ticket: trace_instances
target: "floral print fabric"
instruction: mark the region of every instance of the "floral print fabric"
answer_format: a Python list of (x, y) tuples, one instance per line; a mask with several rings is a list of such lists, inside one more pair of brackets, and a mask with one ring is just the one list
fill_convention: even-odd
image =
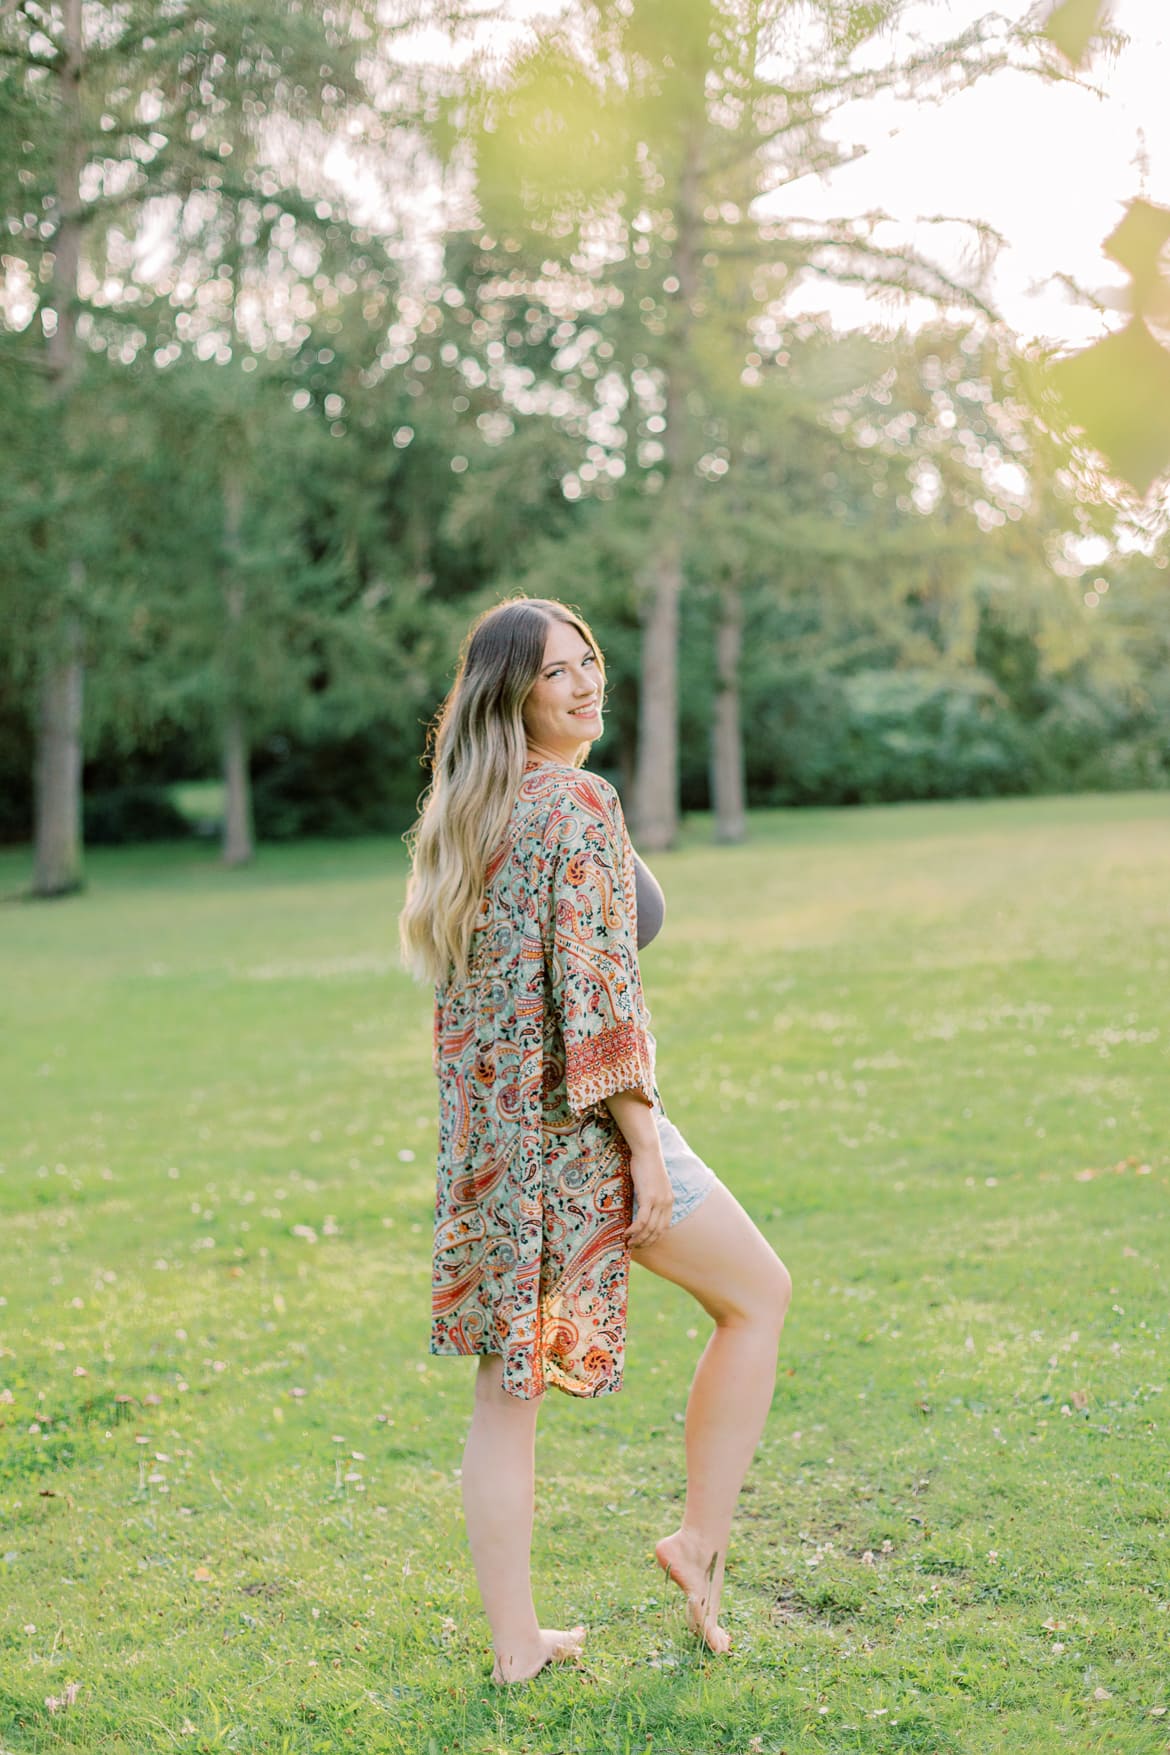
[(566, 765), (528, 762), (505, 840), (489, 865), (466, 978), (438, 985), (435, 992), (434, 1059), (441, 1099), (430, 1351), (440, 1354), (502, 1354), (504, 1389), (527, 1400), (550, 1386), (588, 1397), (621, 1387), (630, 1258), (623, 1234), (633, 1208), (628, 1147), (603, 1099), (633, 1088), (661, 1113), (654, 1077), (654, 1046), (637, 963), (635, 861), (617, 794), (603, 778)]

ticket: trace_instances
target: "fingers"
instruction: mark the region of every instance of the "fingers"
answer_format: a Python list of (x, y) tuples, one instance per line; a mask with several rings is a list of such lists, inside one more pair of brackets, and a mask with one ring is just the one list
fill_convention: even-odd
[(674, 1203), (672, 1193), (665, 1196), (648, 1199), (645, 1203), (640, 1202), (635, 1220), (627, 1229), (626, 1236), (630, 1249), (643, 1248), (659, 1240), (669, 1228)]

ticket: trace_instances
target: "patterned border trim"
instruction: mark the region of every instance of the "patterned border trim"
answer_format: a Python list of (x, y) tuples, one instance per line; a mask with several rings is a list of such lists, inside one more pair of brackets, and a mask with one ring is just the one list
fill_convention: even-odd
[(608, 1096), (624, 1090), (639, 1090), (653, 1105), (653, 1087), (650, 1057), (644, 1031), (632, 1020), (581, 1041), (566, 1045), (566, 1078), (569, 1106), (573, 1113), (580, 1114), (600, 1103)]

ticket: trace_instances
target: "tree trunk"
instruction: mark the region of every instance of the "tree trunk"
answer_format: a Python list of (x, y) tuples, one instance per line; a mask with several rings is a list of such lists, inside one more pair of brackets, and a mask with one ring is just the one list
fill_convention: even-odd
[(248, 742), (244, 714), (237, 702), (227, 707), (222, 730), (223, 752), (223, 773), (225, 793), (222, 858), (225, 865), (234, 866), (249, 863), (254, 853)]
[(83, 669), (80, 657), (81, 631), (77, 617), (67, 612), (63, 622), (62, 650), (53, 657), (42, 680), (36, 729), (35, 783), (34, 896), (48, 898), (73, 893), (82, 887), (81, 852), (81, 796)]
[[(48, 898), (77, 891), (83, 886), (81, 793), (83, 676), (81, 623), (76, 607), (84, 585), (84, 565), (75, 549), (68, 559), (66, 599), (41, 681), (36, 726), (33, 895)], [(81, 241), (80, 177), (85, 158), (81, 91), (84, 63), (82, 0), (63, 0), (60, 77), (62, 132), (56, 184), (57, 237), (53, 261), (52, 305), (56, 321), (46, 340), (48, 373), (59, 412), (63, 470), (68, 470), (69, 402), (76, 374), (76, 310)]]
[(714, 839), (720, 843), (739, 843), (746, 837), (743, 743), (740, 709), (739, 668), (742, 651), (743, 617), (741, 594), (734, 583), (728, 583), (721, 590), (716, 638), (716, 684), (711, 751), (711, 787), (714, 816)]
[(634, 826), (639, 846), (649, 852), (671, 847), (678, 827), (678, 711), (677, 688), (679, 608), (682, 585), (682, 551), (679, 537), (665, 532), (662, 546), (648, 568), (649, 597), (643, 631), (638, 726), (638, 752), (634, 788)]
[(688, 393), (692, 377), (688, 354), (693, 302), (698, 292), (699, 179), (697, 132), (688, 135), (680, 178), (674, 263), (678, 285), (670, 364), (664, 373), (667, 477), (657, 522), (657, 550), (646, 570), (639, 712), (639, 742), (634, 794), (635, 830), (640, 844), (649, 852), (671, 847), (678, 829), (678, 649), (680, 604), (684, 581), (684, 540), (692, 484), (693, 447)]
[(240, 680), (242, 664), (241, 638), (245, 604), (245, 589), (239, 574), (243, 509), (243, 487), (238, 468), (229, 468), (224, 480), (225, 622), (224, 680), (225, 696), (221, 731), (224, 787), (224, 813), (222, 855), (224, 865), (237, 866), (249, 862), (254, 854), (254, 844), (250, 776), (250, 753)]

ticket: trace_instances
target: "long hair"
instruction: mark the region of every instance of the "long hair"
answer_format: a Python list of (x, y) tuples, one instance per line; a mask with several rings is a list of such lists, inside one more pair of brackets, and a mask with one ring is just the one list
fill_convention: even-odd
[[(413, 866), (399, 928), (404, 965), (419, 979), (439, 983), (466, 975), (471, 940), (484, 893), (487, 865), (504, 837), (523, 776), (528, 747), (521, 709), (541, 670), (550, 624), (558, 621), (574, 627), (594, 652), (603, 690), (605, 678), (602, 656), (588, 625), (575, 611), (555, 600), (515, 596), (479, 615), (464, 641), (453, 686), (436, 717), (428, 741), (432, 775), (417, 822), (406, 835)], [(582, 741), (574, 765), (586, 760), (591, 740)]]

